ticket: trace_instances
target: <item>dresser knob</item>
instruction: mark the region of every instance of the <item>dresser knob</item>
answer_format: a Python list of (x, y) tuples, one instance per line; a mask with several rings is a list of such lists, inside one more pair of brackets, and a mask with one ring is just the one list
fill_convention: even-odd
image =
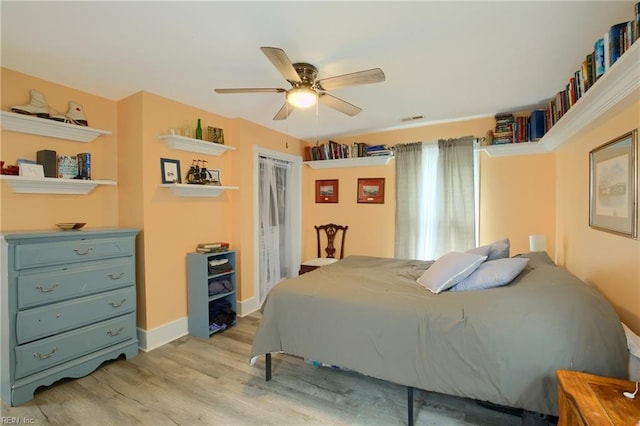
[(115, 274), (115, 273), (108, 274), (109, 277), (114, 280), (120, 279), (124, 274), (124, 272), (120, 272), (119, 274)]

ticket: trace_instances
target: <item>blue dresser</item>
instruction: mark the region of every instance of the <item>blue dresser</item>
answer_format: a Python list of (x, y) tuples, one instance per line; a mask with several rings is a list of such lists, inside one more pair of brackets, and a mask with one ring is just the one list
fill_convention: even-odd
[(89, 374), (105, 361), (117, 358), (123, 353), (128, 359), (138, 354), (138, 343), (136, 331), (135, 241), (138, 229), (113, 229), (70, 231), (6, 233), (1, 236), (1, 251), (0, 336), (1, 398), (8, 404), (15, 406), (31, 400), (36, 389), (41, 386), (47, 386), (62, 378), (83, 376)]

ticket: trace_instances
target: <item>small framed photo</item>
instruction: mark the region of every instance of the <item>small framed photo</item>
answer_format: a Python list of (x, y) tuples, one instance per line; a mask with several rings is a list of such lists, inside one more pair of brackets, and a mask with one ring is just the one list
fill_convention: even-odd
[(338, 203), (338, 179), (332, 180), (316, 180), (316, 190), (315, 203)]
[(224, 144), (224, 134), (223, 129), (210, 126), (208, 126), (207, 129), (207, 140), (211, 142), (222, 144)]
[(44, 173), (44, 169), (43, 165), (24, 162), (19, 162), (19, 175), (24, 177), (43, 178), (45, 177)]
[(161, 167), (161, 171), (162, 183), (181, 183), (180, 163), (179, 160), (163, 158), (160, 159)]
[(357, 197), (357, 202), (361, 203), (384, 204), (384, 190), (385, 178), (358, 178)]
[(638, 189), (636, 185), (638, 178), (637, 158), (638, 156), (637, 129), (636, 129), (590, 151), (590, 186), (589, 209), (589, 227), (635, 239), (638, 237), (638, 211), (636, 207), (638, 202)]
[(210, 184), (212, 185), (221, 186), (221, 177), (220, 170), (216, 169), (207, 169), (210, 174), (210, 180), (211, 178)]

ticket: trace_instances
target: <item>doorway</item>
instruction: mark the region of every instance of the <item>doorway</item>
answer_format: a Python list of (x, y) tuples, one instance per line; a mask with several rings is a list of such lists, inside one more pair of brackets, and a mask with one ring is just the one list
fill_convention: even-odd
[(279, 282), (297, 275), (301, 257), (301, 172), (302, 160), (300, 156), (295, 156), (254, 146), (254, 206), (256, 206), (254, 217), (255, 255), (255, 293), (258, 305), (261, 306), (270, 290)]

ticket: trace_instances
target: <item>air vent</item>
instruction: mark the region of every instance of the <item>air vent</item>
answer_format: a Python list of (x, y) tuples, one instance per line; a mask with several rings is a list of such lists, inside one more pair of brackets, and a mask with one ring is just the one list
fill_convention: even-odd
[(407, 122), (419, 120), (424, 119), (424, 116), (420, 115), (419, 116), (415, 116), (406, 118), (402, 118), (401, 121), (402, 122)]

